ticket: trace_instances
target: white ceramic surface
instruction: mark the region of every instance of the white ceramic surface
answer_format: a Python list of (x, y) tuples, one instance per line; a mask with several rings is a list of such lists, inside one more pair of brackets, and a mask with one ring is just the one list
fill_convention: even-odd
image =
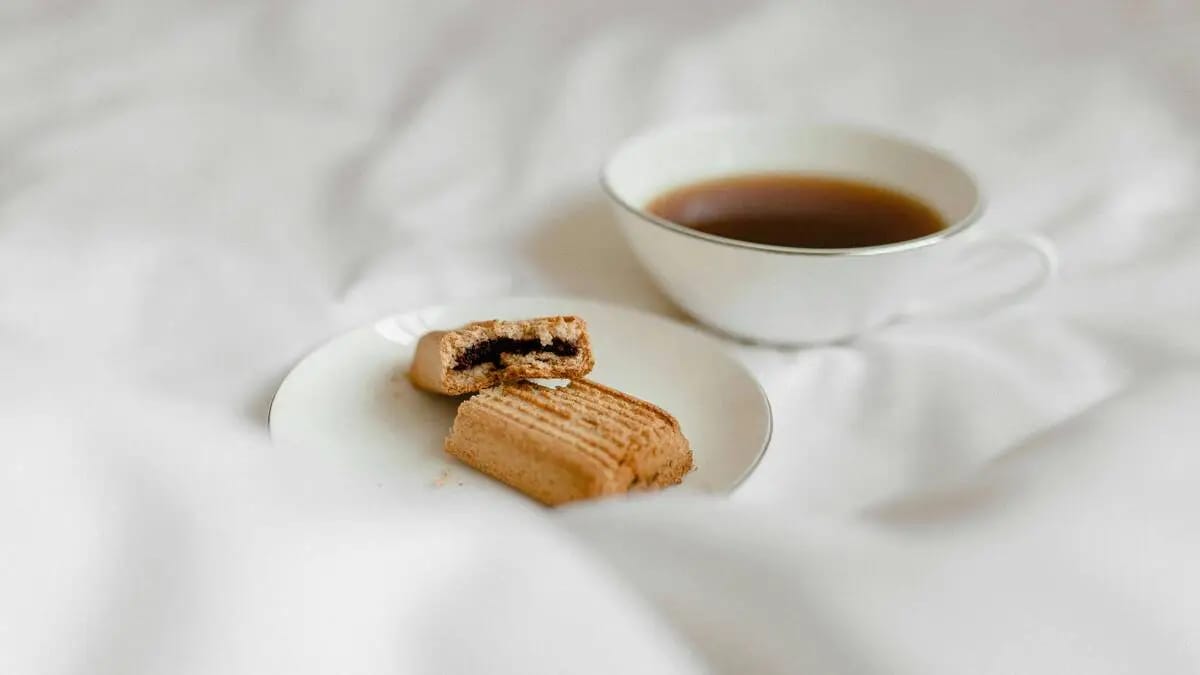
[(658, 404), (676, 416), (692, 446), (696, 467), (680, 489), (728, 493), (750, 473), (765, 450), (772, 429), (768, 401), (753, 376), (714, 339), (701, 332), (665, 318), (594, 301), (571, 299), (512, 298), (468, 301), (395, 315), (339, 336), (310, 354), (287, 375), (273, 399), (269, 421), (272, 437), (279, 444), (338, 454), (353, 470), (373, 473), (381, 484), (399, 487), (417, 484), (444, 491), (487, 489), (502, 495), (517, 494), (443, 454), (441, 444), (452, 422), (459, 399), (432, 395), (414, 389), (404, 376), (417, 339), (428, 330), (450, 328), (484, 318), (515, 318), (574, 313), (587, 319), (597, 363), (591, 378)]
[[(603, 184), (613, 202), (619, 223), (639, 258), (661, 286), (686, 312), (726, 333), (754, 341), (785, 344), (821, 343), (849, 338), (915, 310), (953, 261), (968, 247), (982, 244), (974, 225), (982, 214), (983, 203), (978, 185), (968, 172), (932, 148), (857, 127), (809, 124), (770, 118), (726, 118), (672, 126), (630, 139), (619, 148), (604, 169)], [(862, 179), (912, 194), (934, 207), (950, 224), (946, 230), (918, 239), (880, 246), (845, 249), (809, 249), (753, 244), (701, 233), (644, 213), (643, 208), (657, 195), (688, 183), (729, 175), (776, 172), (812, 173)], [(991, 239), (998, 252), (1023, 254), (1035, 260), (1031, 273), (1009, 279), (1009, 288), (978, 299), (978, 306), (991, 310), (1029, 296), (1054, 276), (1056, 261), (1052, 245), (1032, 234)]]

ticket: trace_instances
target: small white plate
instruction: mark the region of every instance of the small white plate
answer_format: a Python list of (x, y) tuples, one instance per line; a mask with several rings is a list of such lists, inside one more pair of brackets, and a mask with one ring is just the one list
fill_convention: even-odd
[(682, 488), (722, 493), (731, 491), (753, 471), (768, 444), (773, 423), (766, 395), (751, 374), (712, 336), (665, 318), (604, 303), (578, 299), (508, 298), (467, 301), (391, 316), (337, 337), (309, 354), (285, 377), (272, 402), (268, 420), (272, 437), (277, 443), (337, 454), (357, 472), (367, 472), (379, 486), (400, 487), (416, 485), (445, 490), (510, 490), (445, 455), (441, 448), (460, 399), (433, 395), (414, 389), (405, 376), (418, 337), (431, 330), (453, 328), (471, 321), (493, 318), (515, 319), (564, 314), (577, 314), (587, 321), (597, 364), (590, 378), (654, 403), (675, 415), (693, 450), (696, 469), (686, 477)]

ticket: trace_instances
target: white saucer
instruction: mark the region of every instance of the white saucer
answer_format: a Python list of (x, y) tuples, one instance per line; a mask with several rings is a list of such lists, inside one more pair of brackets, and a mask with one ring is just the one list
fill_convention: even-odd
[(455, 328), (473, 320), (575, 314), (587, 320), (597, 364), (590, 378), (659, 405), (676, 416), (693, 449), (696, 468), (678, 489), (723, 493), (733, 490), (754, 469), (769, 443), (772, 423), (768, 399), (754, 378), (715, 338), (669, 319), (600, 302), (575, 299), (511, 298), (467, 301), (391, 316), (337, 337), (308, 355), (285, 377), (272, 402), (268, 425), (276, 443), (336, 454), (383, 487), (417, 487), (447, 491), (476, 490), (513, 491), (443, 454), (441, 447), (460, 400), (416, 391), (405, 376), (417, 338), (429, 330)]

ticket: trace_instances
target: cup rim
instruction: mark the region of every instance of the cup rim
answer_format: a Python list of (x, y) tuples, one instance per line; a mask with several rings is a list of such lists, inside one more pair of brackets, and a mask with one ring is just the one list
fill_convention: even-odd
[[(978, 179), (961, 163), (941, 149), (924, 142), (868, 126), (843, 123), (814, 123), (767, 116), (705, 118), (694, 122), (662, 125), (624, 139), (611, 153), (600, 171), (599, 180), (602, 189), (612, 201), (624, 210), (643, 221), (683, 235), (728, 247), (785, 255), (830, 256), (862, 256), (899, 252), (921, 248), (941, 242), (967, 230), (980, 219), (984, 211), (985, 199)], [(781, 125), (806, 129), (824, 129), (845, 133), (861, 134), (903, 144), (937, 157), (964, 175), (975, 189), (976, 199), (970, 212), (942, 230), (917, 238), (877, 245), (845, 248), (817, 248), (795, 247), (744, 241), (703, 232), (672, 222), (633, 205), (621, 197), (611, 183), (609, 177), (611, 165), (623, 151), (632, 144), (660, 134), (687, 129), (698, 129), (758, 123)]]

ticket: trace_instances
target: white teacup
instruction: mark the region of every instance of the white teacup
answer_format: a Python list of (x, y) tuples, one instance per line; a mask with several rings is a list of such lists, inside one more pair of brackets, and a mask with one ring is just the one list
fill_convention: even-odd
[[(615, 207), (617, 217), (635, 253), (666, 293), (695, 318), (732, 336), (753, 341), (780, 344), (826, 343), (854, 337), (903, 316), (921, 312), (920, 301), (938, 290), (931, 287), (966, 250), (986, 246), (1029, 256), (1038, 263), (1032, 273), (1013, 279), (1010, 287), (969, 302), (971, 311), (987, 311), (1020, 301), (1043, 287), (1055, 276), (1057, 261), (1053, 246), (1044, 238), (1029, 234), (982, 235), (976, 225), (984, 210), (978, 183), (961, 166), (931, 147), (860, 128), (836, 125), (814, 125), (771, 118), (730, 118), (671, 126), (632, 138), (621, 145), (604, 168), (602, 182)], [(677, 187), (720, 177), (767, 173), (800, 173), (859, 179), (911, 194), (935, 209), (950, 225), (925, 237), (875, 246), (838, 249), (810, 249), (745, 242), (700, 232), (651, 215), (644, 208), (655, 198)]]

